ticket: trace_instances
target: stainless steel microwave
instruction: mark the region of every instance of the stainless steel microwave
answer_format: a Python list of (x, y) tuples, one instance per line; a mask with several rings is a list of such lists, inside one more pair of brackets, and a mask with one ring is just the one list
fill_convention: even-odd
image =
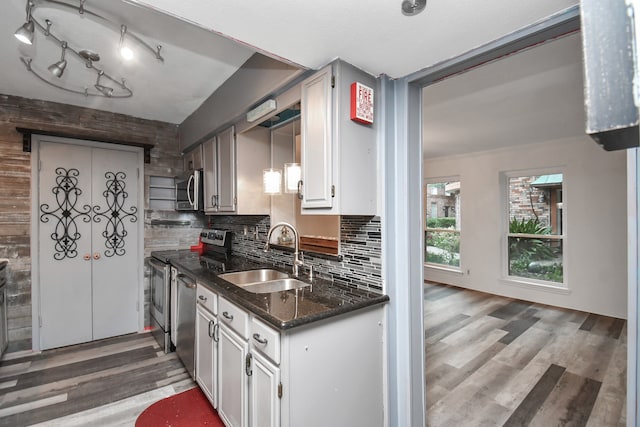
[(179, 211), (202, 211), (204, 207), (203, 181), (202, 170), (198, 169), (186, 173), (175, 178), (175, 209)]

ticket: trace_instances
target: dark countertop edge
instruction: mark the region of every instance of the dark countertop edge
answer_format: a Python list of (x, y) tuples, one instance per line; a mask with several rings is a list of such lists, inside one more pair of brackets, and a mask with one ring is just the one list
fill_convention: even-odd
[[(181, 273), (186, 274), (193, 279), (206, 286), (219, 295), (232, 302), (237, 304), (267, 323), (282, 331), (289, 330), (304, 325), (343, 314), (354, 312), (360, 309), (388, 302), (390, 299), (388, 295), (382, 294), (354, 303), (350, 303), (318, 313), (287, 321), (282, 321), (265, 312), (237, 294), (238, 293), (228, 291), (225, 287), (215, 282), (199, 276), (191, 271), (188, 265), (181, 264), (179, 259), (172, 260), (171, 264), (181, 269)], [(332, 283), (322, 279), (315, 279), (328, 283)], [(367, 292), (356, 288), (353, 289), (356, 291)], [(255, 265), (261, 265), (252, 261)], [(331, 284), (328, 286), (335, 286)]]

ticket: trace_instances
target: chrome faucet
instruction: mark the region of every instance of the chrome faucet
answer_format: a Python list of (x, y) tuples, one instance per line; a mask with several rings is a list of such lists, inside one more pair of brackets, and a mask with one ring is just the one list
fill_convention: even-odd
[(294, 226), (286, 222), (279, 222), (270, 227), (267, 236), (266, 243), (264, 247), (264, 252), (268, 252), (270, 248), (270, 244), (271, 236), (274, 230), (278, 227), (286, 227), (290, 229), (293, 233), (294, 237), (294, 251), (293, 274), (294, 276), (298, 277), (299, 273), (299, 267), (304, 265), (303, 261), (300, 259), (299, 244), (299, 236), (298, 232)]

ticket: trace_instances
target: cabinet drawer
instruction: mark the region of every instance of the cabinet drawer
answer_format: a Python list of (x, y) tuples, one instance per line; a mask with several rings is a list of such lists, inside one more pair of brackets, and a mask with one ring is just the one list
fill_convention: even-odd
[(219, 320), (232, 328), (236, 332), (246, 340), (248, 337), (248, 330), (249, 318), (248, 313), (238, 307), (234, 304), (221, 297), (219, 298)]
[(252, 347), (262, 353), (277, 364), (280, 364), (280, 333), (255, 318), (252, 318), (250, 328), (250, 335), (249, 339)]
[(217, 295), (203, 285), (199, 284), (197, 285), (196, 302), (197, 304), (203, 307), (213, 314), (217, 316)]

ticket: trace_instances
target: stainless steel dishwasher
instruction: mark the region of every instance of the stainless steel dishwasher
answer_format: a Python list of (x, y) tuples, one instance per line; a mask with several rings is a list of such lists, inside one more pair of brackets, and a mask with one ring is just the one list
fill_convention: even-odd
[(178, 356), (191, 376), (195, 379), (195, 354), (194, 350), (195, 344), (195, 328), (196, 306), (196, 281), (190, 277), (178, 271), (177, 278), (177, 333), (176, 352)]

